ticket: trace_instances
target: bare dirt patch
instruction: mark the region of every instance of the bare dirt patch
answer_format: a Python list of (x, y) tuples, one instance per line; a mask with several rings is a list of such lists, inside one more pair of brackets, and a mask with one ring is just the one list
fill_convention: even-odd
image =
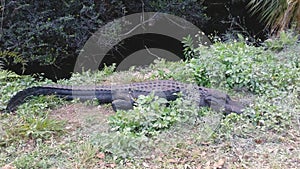
[(112, 109), (104, 106), (103, 105), (95, 106), (87, 106), (81, 103), (76, 103), (68, 105), (67, 105), (54, 110), (50, 113), (50, 117), (59, 120), (65, 121), (66, 123), (66, 127), (67, 131), (75, 131), (79, 129), (84, 130), (86, 134), (90, 134), (94, 132), (104, 132), (108, 130), (109, 128), (107, 121), (107, 118), (114, 113)]

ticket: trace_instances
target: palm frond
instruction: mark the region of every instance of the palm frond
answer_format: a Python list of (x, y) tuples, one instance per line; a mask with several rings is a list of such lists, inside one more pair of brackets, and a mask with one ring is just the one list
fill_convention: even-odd
[(298, 0), (251, 0), (248, 5), (250, 13), (253, 14), (259, 14), (260, 16), (260, 20), (266, 23), (266, 27), (270, 27), (272, 32), (276, 32), (289, 28), (291, 28), (294, 23), (296, 29), (299, 31), (300, 29), (300, 1)]
[(0, 70), (4, 69), (5, 65), (4, 61), (0, 59)]

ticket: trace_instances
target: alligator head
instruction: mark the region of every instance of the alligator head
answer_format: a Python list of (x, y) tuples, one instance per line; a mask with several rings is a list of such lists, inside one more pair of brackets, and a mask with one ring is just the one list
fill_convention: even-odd
[(222, 111), (226, 113), (225, 114), (235, 113), (239, 114), (243, 113), (244, 106), (240, 103), (231, 99), (227, 94), (214, 90), (209, 90), (211, 91), (207, 93), (209, 94), (204, 98), (204, 101), (206, 105), (214, 110), (218, 111)]

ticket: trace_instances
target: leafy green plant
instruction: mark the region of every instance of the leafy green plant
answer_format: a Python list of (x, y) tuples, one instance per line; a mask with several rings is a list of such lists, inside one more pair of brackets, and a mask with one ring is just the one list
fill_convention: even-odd
[(246, 124), (247, 122), (242, 116), (235, 114), (230, 114), (227, 116), (223, 118), (220, 123), (220, 127), (218, 129), (216, 133), (214, 133), (214, 137), (217, 139), (218, 138), (223, 138), (227, 139), (231, 138), (233, 134), (236, 134), (237, 126), (240, 126), (237, 124), (241, 123), (241, 122)]
[(195, 57), (188, 64), (192, 70), (198, 84), (206, 86), (213, 86), (226, 88), (247, 90), (256, 93), (263, 93), (269, 90), (274, 90), (274, 88), (282, 90), (291, 90), (296, 88), (295, 84), (297, 84), (299, 79), (299, 68), (296, 53), (291, 53), (288, 57), (280, 53), (275, 53), (270, 50), (266, 50), (262, 47), (257, 47), (251, 46), (242, 41), (223, 43), (217, 42), (209, 48), (203, 47), (194, 48)]
[(195, 48), (193, 42), (194, 44), (194, 42), (191, 36), (189, 34), (187, 37), (183, 37), (182, 43), (183, 43), (184, 50), (183, 50), (185, 57), (185, 59), (189, 60), (194, 57), (195, 53), (194, 52)]
[(258, 128), (264, 130), (283, 131), (291, 125), (291, 112), (287, 111), (296, 105), (295, 100), (297, 100), (293, 93), (298, 90), (298, 84), (300, 79), (299, 60), (299, 44), (292, 32), (283, 32), (281, 37), (273, 39), (264, 43), (267, 48), (250, 46), (242, 40), (223, 43), (217, 42), (209, 48), (201, 46), (193, 49), (188, 45), (192, 43), (186, 43), (187, 50), (193, 50), (194, 57), (187, 64), (192, 70), (198, 84), (206, 86), (218, 87), (240, 91), (249, 91), (257, 95), (257, 99), (255, 103), (252, 102), (247, 116), (241, 118), (235, 115), (230, 115), (226, 117), (221, 126), (220, 133), (224, 133), (224, 137), (231, 137), (233, 130), (235, 132), (234, 125), (243, 122), (251, 123)]
[(157, 97), (153, 94), (148, 96), (141, 96), (137, 101), (138, 106), (133, 110), (128, 112), (126, 111), (119, 111), (114, 115), (110, 117), (109, 122), (113, 129), (114, 130), (125, 132), (129, 132), (138, 135), (145, 135), (149, 136), (154, 135), (161, 130), (169, 127), (175, 122), (179, 120), (179, 116), (177, 112), (171, 110), (164, 105), (168, 103), (167, 99)]
[[(8, 145), (20, 139), (24, 140), (33, 139), (33, 140), (40, 139), (45, 140), (49, 139), (54, 136), (58, 136), (64, 133), (64, 122), (56, 120), (49, 118), (47, 110), (51, 107), (57, 106), (61, 99), (53, 97), (48, 97), (44, 96), (37, 98), (33, 98), (28, 102), (20, 106), (16, 112), (17, 116), (9, 114), (6, 121), (2, 123), (2, 128), (5, 132), (1, 134), (0, 144)], [(15, 120), (8, 120), (11, 118), (18, 118)]]
[[(171, 14), (180, 17), (185, 18), (189, 18), (189, 21), (200, 27), (201, 27), (207, 23), (210, 18), (205, 14), (206, 6), (204, 6), (204, 0), (147, 0), (143, 1), (143, 6), (145, 6), (145, 10), (148, 11), (157, 11), (159, 12)], [(129, 2), (127, 6), (131, 5), (131, 8), (142, 5), (136, 2)]]
[(4, 63), (1, 59), (0, 61), (0, 69), (1, 71), (4, 67)]
[(81, 165), (87, 164), (92, 161), (93, 157), (94, 159), (98, 150), (98, 147), (94, 145), (88, 141), (84, 143), (78, 147), (78, 152), (75, 157), (76, 161), (79, 161), (77, 162), (82, 164)]
[(94, 142), (101, 147), (100, 149), (115, 160), (119, 161), (143, 157), (152, 152), (148, 152), (152, 146), (156, 146), (155, 140), (163, 139), (169, 133), (173, 131), (181, 130), (185, 131), (189, 129), (196, 128), (195, 130), (202, 133), (190, 133), (190, 135), (197, 135), (197, 140), (202, 141), (211, 139), (212, 134), (217, 130), (222, 114), (216, 112), (212, 112), (209, 108), (198, 108), (191, 100), (179, 98), (172, 102), (170, 102), (168, 107), (164, 106), (167, 103), (165, 99), (159, 98), (153, 95), (141, 96), (137, 101), (137, 107), (130, 111), (118, 111), (116, 114), (109, 117), (108, 121), (112, 129), (109, 133), (97, 136), (93, 141)]
[(280, 51), (289, 46), (293, 46), (297, 43), (298, 39), (298, 35), (294, 34), (296, 33), (290, 30), (286, 30), (288, 31), (282, 31), (280, 32), (278, 37), (270, 39), (267, 39), (264, 43), (265, 46), (269, 49), (275, 51)]
[(0, 96), (0, 109), (5, 109), (6, 105), (10, 98), (14, 95), (19, 91), (27, 87), (40, 85), (47, 84), (54, 84), (50, 80), (40, 81), (35, 80), (33, 77), (29, 76), (20, 76), (12, 72), (4, 70), (0, 70), (0, 88), (1, 92)]
[(2, 146), (6, 146), (18, 141), (19, 140), (30, 140), (30, 139), (34, 140), (39, 139), (43, 140), (47, 140), (54, 136), (58, 136), (64, 133), (64, 122), (51, 119), (47, 117), (41, 117), (35, 116), (37, 117), (26, 117), (26, 119), (19, 118), (21, 119), (18, 120), (7, 121), (7, 122), (2, 124), (2, 128), (5, 132), (0, 134), (0, 145)]
[(250, 46), (243, 42), (222, 43), (218, 42), (209, 48), (203, 47), (199, 47), (194, 50), (194, 53), (197, 53), (195, 58), (191, 59), (189, 66), (193, 71), (198, 84), (210, 87), (211, 86), (222, 86), (231, 88), (238, 87), (242, 87), (246, 86), (252, 91), (256, 91), (255, 82), (251, 75), (253, 71), (254, 67), (252, 60), (257, 60), (257, 64), (261, 63), (260, 62), (260, 54), (263, 50), (263, 49)]
[[(59, 165), (61, 159), (59, 158), (63, 155), (62, 151), (64, 151), (64, 148), (59, 146), (55, 147), (45, 144), (41, 139), (37, 139), (36, 142), (35, 146), (36, 148), (34, 150), (25, 152), (26, 153), (22, 153), (12, 160), (11, 164), (16, 168), (30, 168), (34, 169), (49, 168)], [(69, 146), (64, 146), (67, 147), (71, 147)]]
[(187, 67), (185, 62), (182, 61), (178, 62), (169, 62), (163, 59), (158, 59), (160, 60), (154, 60), (154, 64), (151, 64), (149, 67), (148, 71), (151, 71), (151, 78), (149, 79), (163, 79), (168, 80), (170, 79), (177, 80), (185, 82), (194, 82), (195, 80), (193, 75), (193, 71)]
[[(73, 70), (72, 66), (75, 62), (80, 50), (84, 45), (86, 41), (91, 35), (95, 31), (104, 24), (104, 20), (109, 21), (124, 14), (122, 10), (124, 6), (122, 2), (111, 1), (105, 2), (100, 1), (96, 2), (87, 0), (81, 1), (76, 0), (68, 1), (57, 1), (31, 2), (25, 0), (9, 3), (4, 3), (5, 10), (2, 11), (1, 20), (6, 22), (1, 22), (0, 51), (13, 51), (19, 54), (19, 58), (14, 57), (4, 56), (6, 69), (22, 74), (26, 68), (26, 73), (36, 74), (35, 73), (41, 74), (41, 68), (45, 77), (50, 77), (55, 80), (68, 77)], [(19, 68), (23, 69), (21, 72)]]
[(24, 74), (25, 68), (26, 64), (27, 66), (27, 61), (22, 58), (22, 57), (19, 53), (15, 52), (11, 52), (6, 50), (2, 51), (0, 51), (0, 69), (4, 69), (8, 64), (12, 63), (17, 64), (21, 64), (22, 66), (22, 70)]
[[(202, 111), (196, 107), (197, 105), (190, 100), (185, 100), (180, 97), (172, 102), (168, 102), (165, 98), (160, 98), (152, 93), (151, 95), (145, 96), (141, 96), (136, 100), (137, 106), (133, 110), (125, 111), (119, 111), (114, 115), (109, 118), (109, 123), (114, 131), (118, 131), (128, 133), (139, 136), (143, 135), (147, 136), (151, 136), (156, 135), (162, 131), (169, 128), (176, 123), (186, 121), (190, 119), (196, 120), (198, 116), (200, 116)], [(166, 106), (167, 103), (170, 106)]]
[(248, 110), (246, 114), (249, 116), (253, 124), (259, 128), (266, 131), (267, 130), (272, 130), (276, 131), (281, 132), (285, 130), (290, 126), (291, 126), (292, 113), (294, 113), (290, 110), (297, 111), (292, 109), (296, 103), (295, 97), (293, 93), (289, 93), (277, 91), (272, 92), (274, 93), (270, 93), (260, 97), (256, 101)]
[(103, 133), (91, 138), (91, 143), (99, 148), (100, 151), (105, 153), (107, 156), (107, 161), (110, 158), (115, 161), (120, 162), (125, 159), (131, 159), (135, 158), (137, 159), (145, 153), (146, 153), (150, 150), (147, 149), (147, 144), (151, 140), (145, 136), (136, 137), (128, 133), (122, 132), (114, 132), (110, 133)]

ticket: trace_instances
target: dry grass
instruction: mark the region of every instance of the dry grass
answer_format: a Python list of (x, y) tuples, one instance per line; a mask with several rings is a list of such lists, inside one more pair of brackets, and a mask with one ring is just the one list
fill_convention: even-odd
[[(300, 168), (300, 137), (299, 126), (296, 125), (283, 133), (279, 133), (271, 131), (262, 131), (254, 128), (244, 133), (232, 133), (228, 138), (224, 139), (220, 138), (218, 142), (204, 137), (200, 127), (187, 124), (173, 127), (169, 130), (162, 133), (149, 142), (148, 148), (152, 148), (142, 156), (134, 157), (138, 160), (125, 162), (122, 164), (116, 164), (110, 160), (104, 161), (105, 155), (98, 152), (93, 158), (98, 164), (90, 165), (102, 168), (194, 168), (274, 168)], [(92, 107), (79, 104), (72, 104), (52, 111), (51, 117), (58, 119), (64, 120), (68, 122), (66, 127), (73, 137), (80, 135), (89, 138), (98, 133), (104, 132), (105, 133), (109, 132), (109, 126), (106, 119), (113, 113), (111, 109), (106, 107)], [(104, 155), (100, 159), (98, 155)], [(242, 126), (236, 126), (237, 129)], [(69, 164), (71, 167), (73, 164)]]

